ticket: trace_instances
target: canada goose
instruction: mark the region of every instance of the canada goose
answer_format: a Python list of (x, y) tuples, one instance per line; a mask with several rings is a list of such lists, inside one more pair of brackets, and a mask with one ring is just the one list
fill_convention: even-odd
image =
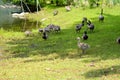
[(87, 40), (88, 38), (87, 31), (84, 31), (82, 38), (83, 40)]
[(101, 14), (99, 16), (99, 21), (103, 22), (104, 21), (103, 10), (102, 8), (101, 10)]
[(119, 38), (118, 37), (116, 41), (119, 45), (120, 43), (120, 37)]
[(57, 32), (61, 30), (60, 27), (61, 26), (55, 26), (54, 25), (53, 30)]
[(71, 10), (70, 6), (65, 6), (66, 11), (70, 11)]
[(54, 17), (55, 16), (58, 14), (58, 10), (55, 10), (53, 13)]
[(82, 54), (86, 53), (85, 52), (85, 50), (87, 50), (90, 46), (88, 44), (80, 42), (80, 37), (77, 37), (78, 43), (77, 42), (78, 48), (82, 50)]
[(85, 17), (83, 17), (82, 21), (85, 23), (87, 23), (87, 18)]
[(89, 19), (87, 23), (88, 29), (90, 29), (90, 31), (93, 31), (94, 29), (94, 23), (93, 25)]
[(83, 23), (76, 25), (76, 32), (80, 32), (81, 29), (84, 25), (84, 21), (81, 22)]
[(27, 35), (27, 37), (33, 34), (32, 33), (30, 30), (26, 30), (24, 33), (26, 37)]
[(45, 40), (49, 37), (48, 36), (46, 32), (43, 32), (42, 38)]

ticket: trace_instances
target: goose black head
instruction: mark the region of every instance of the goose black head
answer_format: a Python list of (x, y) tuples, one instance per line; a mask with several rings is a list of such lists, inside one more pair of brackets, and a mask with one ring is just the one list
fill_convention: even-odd
[(87, 22), (87, 18), (85, 17), (84, 16), (82, 21)]
[(103, 13), (103, 7), (101, 10), (101, 16)]
[(120, 44), (120, 37), (118, 38), (117, 39), (117, 43)]
[(92, 21), (88, 20), (87, 23), (91, 24), (91, 22)]
[(84, 34), (87, 34), (87, 31), (84, 31)]

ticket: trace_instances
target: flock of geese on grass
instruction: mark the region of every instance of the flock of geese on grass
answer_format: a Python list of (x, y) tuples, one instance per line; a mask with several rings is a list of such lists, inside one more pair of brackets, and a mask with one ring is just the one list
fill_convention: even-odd
[[(61, 30), (60, 26), (52, 24), (47, 25), (45, 28), (41, 28), (37, 31), (41, 33), (42, 33), (42, 38), (45, 40), (49, 39), (48, 38), (48, 37), (47, 33), (52, 32), (60, 32)], [(32, 32), (28, 30), (24, 32), (26, 33), (25, 34), (26, 36), (30, 36), (32, 33)], [(65, 6), (65, 8), (67, 12), (71, 10), (71, 7), (69, 6)], [(56, 16), (58, 14), (58, 10), (56, 10), (53, 12), (53, 16)]]
[[(88, 30), (90, 30), (92, 33), (95, 27), (93, 23), (85, 17), (83, 17), (82, 22), (80, 24), (76, 25), (75, 30), (77, 31), (75, 32), (80, 32), (80, 31), (85, 24), (87, 25), (87, 30), (84, 31), (83, 36), (82, 34), (82, 39), (85, 40), (89, 39), (88, 38), (87, 31)], [(48, 33), (52, 31), (56, 32), (60, 32), (61, 31), (60, 26), (52, 24), (50, 24), (48, 25), (44, 28), (38, 30), (38, 32), (42, 33), (42, 38), (45, 40), (49, 39), (48, 38), (47, 32)], [(86, 50), (90, 48), (90, 45), (86, 43), (80, 42), (80, 37), (77, 37), (78, 43), (77, 42), (78, 50), (81, 50), (83, 55), (85, 52), (86, 54)], [(103, 10), (102, 8), (101, 11), (101, 12), (99, 16), (99, 21), (102, 22), (104, 21)], [(59, 13), (58, 12), (56, 9), (53, 13), (53, 16), (55, 16)], [(32, 33), (30, 31), (26, 31), (25, 34), (27, 36), (28, 36)], [(71, 10), (69, 6), (64, 7), (66, 8), (66, 11), (70, 11)], [(119, 45), (120, 43), (120, 37), (119, 38), (118, 37), (116, 41)]]
[[(94, 25), (89, 19), (88, 21), (86, 17), (83, 17), (83, 19), (81, 23), (81, 24), (76, 25), (76, 32), (80, 32), (81, 29), (84, 25), (86, 23), (88, 28), (86, 29), (88, 30), (89, 28), (92, 33), (93, 31), (95, 26)], [(79, 44), (77, 44), (79, 49), (77, 50), (81, 49), (82, 50), (82, 54), (84, 54), (87, 49), (90, 48), (90, 47), (91, 46), (86, 43), (84, 43), (80, 42), (80, 37), (77, 37), (78, 43)], [(99, 21), (102, 22), (104, 21), (103, 10), (102, 8), (101, 11), (101, 12), (99, 16)], [(85, 31), (84, 32), (82, 38), (83, 40), (87, 40), (88, 38), (87, 31)], [(116, 41), (119, 45), (120, 44), (120, 37), (116, 39)]]

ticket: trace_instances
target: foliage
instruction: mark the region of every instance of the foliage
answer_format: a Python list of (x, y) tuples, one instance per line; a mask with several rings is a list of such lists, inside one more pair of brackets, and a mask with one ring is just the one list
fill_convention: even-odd
[[(95, 7), (103, 4), (106, 5), (110, 6), (113, 5), (120, 4), (120, 0), (38, 0), (42, 8), (43, 7), (48, 5), (47, 2), (51, 2), (49, 3), (54, 4), (57, 6), (61, 6), (70, 5), (75, 5), (73, 6), (80, 5), (85, 5), (84, 2), (87, 1), (88, 1), (88, 2), (90, 6), (91, 7)], [(22, 0), (23, 1), (27, 3), (28, 4), (32, 5), (36, 5), (36, 0)], [(9, 1), (10, 3), (11, 2), (15, 4), (19, 4), (21, 0), (14, 0), (10, 0)], [(9, 2), (7, 0), (3, 0), (4, 2)]]

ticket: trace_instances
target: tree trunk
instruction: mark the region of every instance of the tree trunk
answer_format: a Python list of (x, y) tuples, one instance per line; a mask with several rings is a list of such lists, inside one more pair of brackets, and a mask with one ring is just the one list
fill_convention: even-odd
[(51, 4), (54, 4), (53, 0), (51, 0)]
[(56, 0), (56, 6), (59, 6), (59, 2), (60, 1)]

